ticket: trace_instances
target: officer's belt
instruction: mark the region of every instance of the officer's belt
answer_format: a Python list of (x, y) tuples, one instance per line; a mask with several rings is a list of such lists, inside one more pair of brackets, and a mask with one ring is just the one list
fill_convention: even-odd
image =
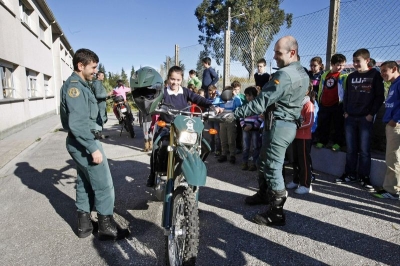
[[(94, 139), (101, 139), (101, 133), (98, 131), (91, 131), (92, 135), (93, 133)], [(68, 137), (72, 139), (76, 139), (76, 138), (72, 133), (71, 131), (68, 131)]]

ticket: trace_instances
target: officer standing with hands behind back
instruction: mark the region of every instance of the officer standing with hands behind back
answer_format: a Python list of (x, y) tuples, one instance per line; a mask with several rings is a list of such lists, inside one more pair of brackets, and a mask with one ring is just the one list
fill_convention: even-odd
[(285, 152), (290, 143), (294, 140), (297, 128), (296, 123), (299, 119), (302, 106), (301, 104), (309, 84), (309, 77), (297, 59), (298, 51), (298, 44), (295, 38), (291, 36), (285, 36), (278, 40), (274, 48), (274, 58), (279, 68), (273, 75), (272, 79), (263, 86), (262, 90), (256, 99), (236, 109), (234, 113), (235, 118), (245, 117), (262, 113), (267, 111), (260, 155), (258, 162), (258, 167), (259, 191), (254, 195), (246, 198), (246, 203), (251, 205), (262, 204), (269, 204), (268, 210), (264, 213), (257, 214), (253, 219), (255, 223), (269, 226), (274, 225), (285, 226), (285, 215), (283, 212), (283, 207), (288, 195), (286, 190), (282, 173)]
[(60, 115), (63, 128), (68, 131), (68, 136), (66, 140), (66, 147), (77, 166), (76, 203), (78, 214), (78, 237), (83, 238), (87, 237), (93, 232), (93, 225), (90, 216), (91, 210), (96, 210), (98, 214), (98, 235), (100, 240), (105, 240), (110, 239), (114, 240), (123, 238), (128, 235), (129, 231), (117, 228), (113, 219), (113, 213), (115, 197), (113, 182), (106, 156), (101, 145), (98, 132), (101, 128), (98, 123), (100, 116), (96, 98), (88, 83), (96, 72), (97, 63), (99, 62), (98, 56), (90, 50), (86, 49), (78, 49), (74, 55), (73, 60), (74, 71), (61, 88), (60, 105)]

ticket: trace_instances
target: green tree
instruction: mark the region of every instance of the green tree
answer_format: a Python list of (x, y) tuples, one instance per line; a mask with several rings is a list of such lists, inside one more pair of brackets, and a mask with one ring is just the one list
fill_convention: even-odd
[[(210, 53), (219, 66), (223, 60), (224, 56), (223, 34), (227, 27), (228, 13), (228, 7), (231, 7), (231, 50), (230, 59), (240, 61), (248, 72), (250, 77), (252, 76), (257, 60), (264, 57), (267, 50), (273, 39), (274, 35), (278, 33), (282, 25), (286, 22), (288, 29), (291, 25), (292, 21), (292, 14), (287, 14), (279, 7), (283, 0), (254, 0), (250, 1), (246, 0), (205, 0), (196, 8), (195, 13), (199, 23), (198, 27), (202, 35), (199, 36), (199, 43), (204, 45), (205, 51)], [(247, 32), (248, 38), (235, 39), (235, 34)]]
[[(163, 63), (164, 68), (167, 69), (168, 67), (170, 68), (175, 65), (175, 61), (172, 60), (172, 57), (168, 57), (166, 61), (164, 62)], [(178, 64), (183, 70), (184, 72), (185, 70), (185, 65), (181, 62), (183, 61), (179, 60)]]
[(130, 74), (130, 78), (131, 77), (134, 75), (135, 71), (135, 69), (133, 65), (132, 66)]
[(126, 87), (127, 84), (129, 84), (128, 79), (128, 77), (123, 67), (122, 69), (120, 79), (122, 80)]

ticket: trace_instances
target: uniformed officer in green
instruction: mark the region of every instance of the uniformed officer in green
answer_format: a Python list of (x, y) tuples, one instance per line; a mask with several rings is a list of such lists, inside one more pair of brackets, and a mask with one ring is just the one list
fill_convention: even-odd
[(104, 125), (108, 120), (106, 106), (107, 91), (103, 85), (104, 76), (104, 72), (98, 70), (97, 75), (96, 74), (97, 79), (93, 81), (91, 86), (94, 94), (97, 100), (101, 120), (100, 121), (102, 129)]
[(78, 211), (78, 237), (83, 238), (88, 236), (92, 233), (93, 227), (90, 217), (90, 212), (95, 209), (98, 213), (99, 229), (98, 235), (100, 239), (116, 239), (124, 237), (126, 232), (117, 228), (112, 218), (115, 198), (112, 178), (106, 156), (96, 134), (102, 128), (97, 124), (100, 117), (97, 101), (88, 83), (96, 72), (97, 63), (99, 62), (98, 56), (90, 50), (86, 49), (78, 49), (74, 55), (73, 60), (74, 71), (61, 88), (60, 107), (60, 115), (63, 128), (68, 131), (68, 136), (66, 140), (66, 147), (77, 166), (76, 203)]
[(253, 205), (258, 204), (269, 204), (268, 212), (257, 214), (253, 219), (257, 224), (266, 225), (285, 225), (285, 216), (283, 212), (283, 206), (287, 198), (287, 194), (282, 173), (285, 152), (290, 143), (294, 140), (296, 133), (296, 120), (300, 117), (300, 113), (302, 108), (301, 103), (309, 84), (309, 77), (297, 59), (298, 51), (298, 45), (296, 39), (291, 36), (285, 36), (278, 40), (274, 48), (274, 58), (279, 68), (273, 75), (272, 79), (263, 87), (261, 92), (256, 99), (241, 107), (236, 109), (234, 113), (236, 118), (245, 117), (265, 112), (265, 123), (262, 142), (262, 146), (258, 163), (260, 190), (253, 196), (246, 198), (246, 203)]

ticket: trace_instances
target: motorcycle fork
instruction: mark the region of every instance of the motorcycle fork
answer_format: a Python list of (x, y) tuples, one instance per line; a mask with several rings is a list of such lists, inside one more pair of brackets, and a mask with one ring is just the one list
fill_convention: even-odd
[(171, 125), (170, 130), (170, 137), (168, 149), (168, 155), (167, 174), (167, 178), (165, 190), (164, 201), (162, 221), (162, 226), (166, 229), (170, 228), (172, 223), (173, 203), (172, 199), (174, 188), (174, 166), (175, 162), (174, 153), (174, 127), (175, 126)]

